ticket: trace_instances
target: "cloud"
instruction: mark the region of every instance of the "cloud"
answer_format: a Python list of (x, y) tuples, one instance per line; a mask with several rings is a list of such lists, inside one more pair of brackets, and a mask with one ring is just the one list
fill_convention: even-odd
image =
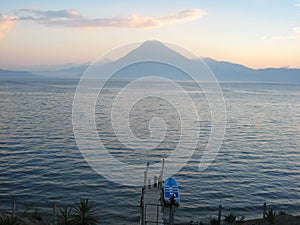
[(81, 15), (75, 10), (51, 10), (47, 11), (34, 9), (30, 8), (31, 9), (21, 9), (20, 12), (22, 14), (19, 18), (19, 20), (31, 20), (43, 25), (54, 26), (74, 27), (76, 28), (91, 29), (116, 28), (133, 28), (142, 29), (159, 27), (170, 24), (180, 22), (186, 22), (190, 20), (194, 20), (202, 17), (207, 14), (205, 11), (198, 9), (191, 9), (185, 10), (166, 16), (155, 17), (145, 16), (141, 16), (134, 14), (128, 17), (97, 18), (92, 19), (86, 18)]
[(300, 33), (300, 27), (294, 27), (293, 30), (295, 33)]
[(300, 38), (300, 27), (294, 27), (289, 34), (285, 35), (277, 36), (267, 36), (267, 35), (260, 37), (260, 40), (266, 40), (270, 39), (275, 40), (283, 40), (296, 39)]
[(14, 23), (17, 18), (18, 17), (12, 16), (7, 16), (0, 14), (0, 39), (1, 41), (4, 37), (5, 33), (9, 31), (11, 29), (14, 24)]
[(265, 40), (269, 38), (267, 37), (269, 36), (266, 35), (262, 36), (259, 38), (261, 40)]
[(47, 11), (39, 10), (32, 8), (24, 8), (26, 9), (21, 9), (20, 12), (22, 12), (32, 15), (30, 16), (25, 16), (18, 18), (21, 20), (27, 20), (25, 19), (32, 20), (43, 21), (45, 22), (56, 19), (56, 20), (63, 19), (72, 19), (81, 18), (81, 17), (76, 10), (49, 10)]
[(300, 7), (300, 2), (299, 4), (295, 4), (296, 7)]

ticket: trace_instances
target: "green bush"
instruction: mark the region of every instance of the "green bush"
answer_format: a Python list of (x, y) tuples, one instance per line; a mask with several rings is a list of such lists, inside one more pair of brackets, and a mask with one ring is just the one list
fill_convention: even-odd
[(267, 221), (271, 224), (273, 224), (275, 220), (276, 214), (276, 212), (271, 209), (269, 210), (268, 210), (266, 214), (266, 219), (265, 217), (266, 221)]
[(234, 224), (235, 224), (237, 217), (234, 213), (231, 213), (227, 215), (224, 217), (224, 220), (226, 224), (231, 224), (229, 225)]
[(18, 222), (18, 218), (16, 216), (10, 215), (11, 216), (7, 215), (4, 215), (0, 216), (0, 225), (21, 225)]
[(36, 207), (34, 207), (34, 203), (32, 202), (26, 202), (28, 203), (24, 203), (25, 211), (24, 209), (23, 216), (25, 217), (29, 217), (39, 221), (42, 221), (42, 217), (40, 213), (40, 209)]
[(216, 219), (212, 219), (210, 222), (211, 225), (220, 225), (220, 221)]
[(73, 214), (72, 207), (66, 207), (62, 210), (61, 208), (59, 213), (58, 216), (58, 225), (72, 225), (73, 221)]
[(279, 215), (286, 215), (288, 214), (284, 211), (279, 211)]
[(93, 201), (89, 201), (89, 199), (81, 199), (80, 202), (75, 205), (74, 210), (74, 221), (73, 219), (74, 224), (72, 225), (96, 225), (97, 221), (98, 221), (96, 216), (95, 213), (95, 206)]

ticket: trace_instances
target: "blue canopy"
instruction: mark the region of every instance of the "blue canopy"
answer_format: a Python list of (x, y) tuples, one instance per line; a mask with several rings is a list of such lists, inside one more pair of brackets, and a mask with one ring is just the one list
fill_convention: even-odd
[(163, 188), (164, 188), (164, 200), (166, 204), (172, 204), (179, 205), (180, 199), (180, 197), (178, 185), (176, 181), (172, 178), (169, 178), (165, 180)]

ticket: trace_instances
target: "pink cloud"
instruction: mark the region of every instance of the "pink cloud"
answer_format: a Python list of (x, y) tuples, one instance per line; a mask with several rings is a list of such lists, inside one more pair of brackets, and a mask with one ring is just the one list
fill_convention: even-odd
[(10, 31), (10, 30), (14, 24), (14, 23), (17, 18), (18, 17), (13, 16), (9, 16), (1, 15), (0, 13), (0, 39), (1, 41), (4, 37), (5, 33)]
[(72, 9), (54, 10), (40, 10), (32, 8), (27, 8), (19, 10), (19, 16), (10, 16), (0, 15), (0, 40), (4, 38), (5, 33), (9, 32), (13, 26), (16, 20), (28, 20), (33, 21), (37, 23), (49, 26), (58, 26), (71, 27), (83, 29), (93, 29), (116, 28), (123, 28), (146, 29), (160, 27), (171, 24), (181, 22), (185, 22), (197, 19), (202, 17), (208, 13), (200, 9), (190, 9), (181, 11), (170, 15), (164, 16), (155, 17), (147, 16), (141, 16), (134, 14), (128, 17), (95, 18), (94, 19), (86, 18), (79, 14), (76, 10)]
[(33, 15), (30, 17), (20, 17), (20, 19), (24, 19), (29, 18), (33, 20), (43, 20), (46, 22), (47, 20), (60, 19), (70, 19), (81, 18), (81, 17), (77, 11), (73, 9), (65, 10), (67, 9), (59, 10), (40, 10), (33, 8), (25, 8), (20, 10), (20, 12), (22, 12), (27, 13)]
[(145, 16), (141, 16), (134, 14), (128, 17), (95, 18), (93, 19), (86, 18), (82, 16), (75, 10), (56, 10), (46, 11), (34, 9), (21, 9), (20, 12), (26, 15), (20, 16), (20, 20), (32, 20), (38, 23), (51, 26), (56, 26), (73, 27), (87, 29), (101, 29), (109, 27), (118, 28), (133, 28), (142, 29), (159, 27), (170, 24), (178, 22), (186, 22), (190, 20), (194, 20), (202, 17), (207, 14), (205, 11), (198, 9), (190, 9), (181, 11), (170, 15), (157, 17)]

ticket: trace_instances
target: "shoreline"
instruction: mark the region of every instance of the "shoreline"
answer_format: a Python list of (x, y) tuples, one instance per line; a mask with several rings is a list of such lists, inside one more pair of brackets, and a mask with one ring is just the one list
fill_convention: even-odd
[[(222, 218), (222, 223), (220, 224), (244, 225), (299, 225), (300, 223), (300, 215), (281, 214), (283, 215), (275, 215), (273, 223), (270, 222), (265, 219), (261, 218), (251, 219), (247, 219), (243, 221), (232, 223), (226, 223), (224, 222), (224, 218)], [(4, 213), (0, 213), (0, 218), (11, 217), (16, 217), (16, 221), (20, 224), (25, 225), (48, 225), (53, 224), (48, 221), (43, 221), (35, 219), (27, 215), (18, 215), (18, 214), (14, 216), (11, 214)], [(192, 222), (192, 221), (185, 223), (181, 223), (179, 224), (175, 222), (174, 225), (200, 225), (198, 224), (207, 225), (215, 225), (219, 224), (215, 219), (215, 221), (211, 220), (210, 222), (204, 222), (204, 223), (200, 221), (198, 222)], [(128, 223), (124, 222), (123, 224), (125, 225), (129, 225)], [(101, 224), (101, 221), (98, 223)]]

